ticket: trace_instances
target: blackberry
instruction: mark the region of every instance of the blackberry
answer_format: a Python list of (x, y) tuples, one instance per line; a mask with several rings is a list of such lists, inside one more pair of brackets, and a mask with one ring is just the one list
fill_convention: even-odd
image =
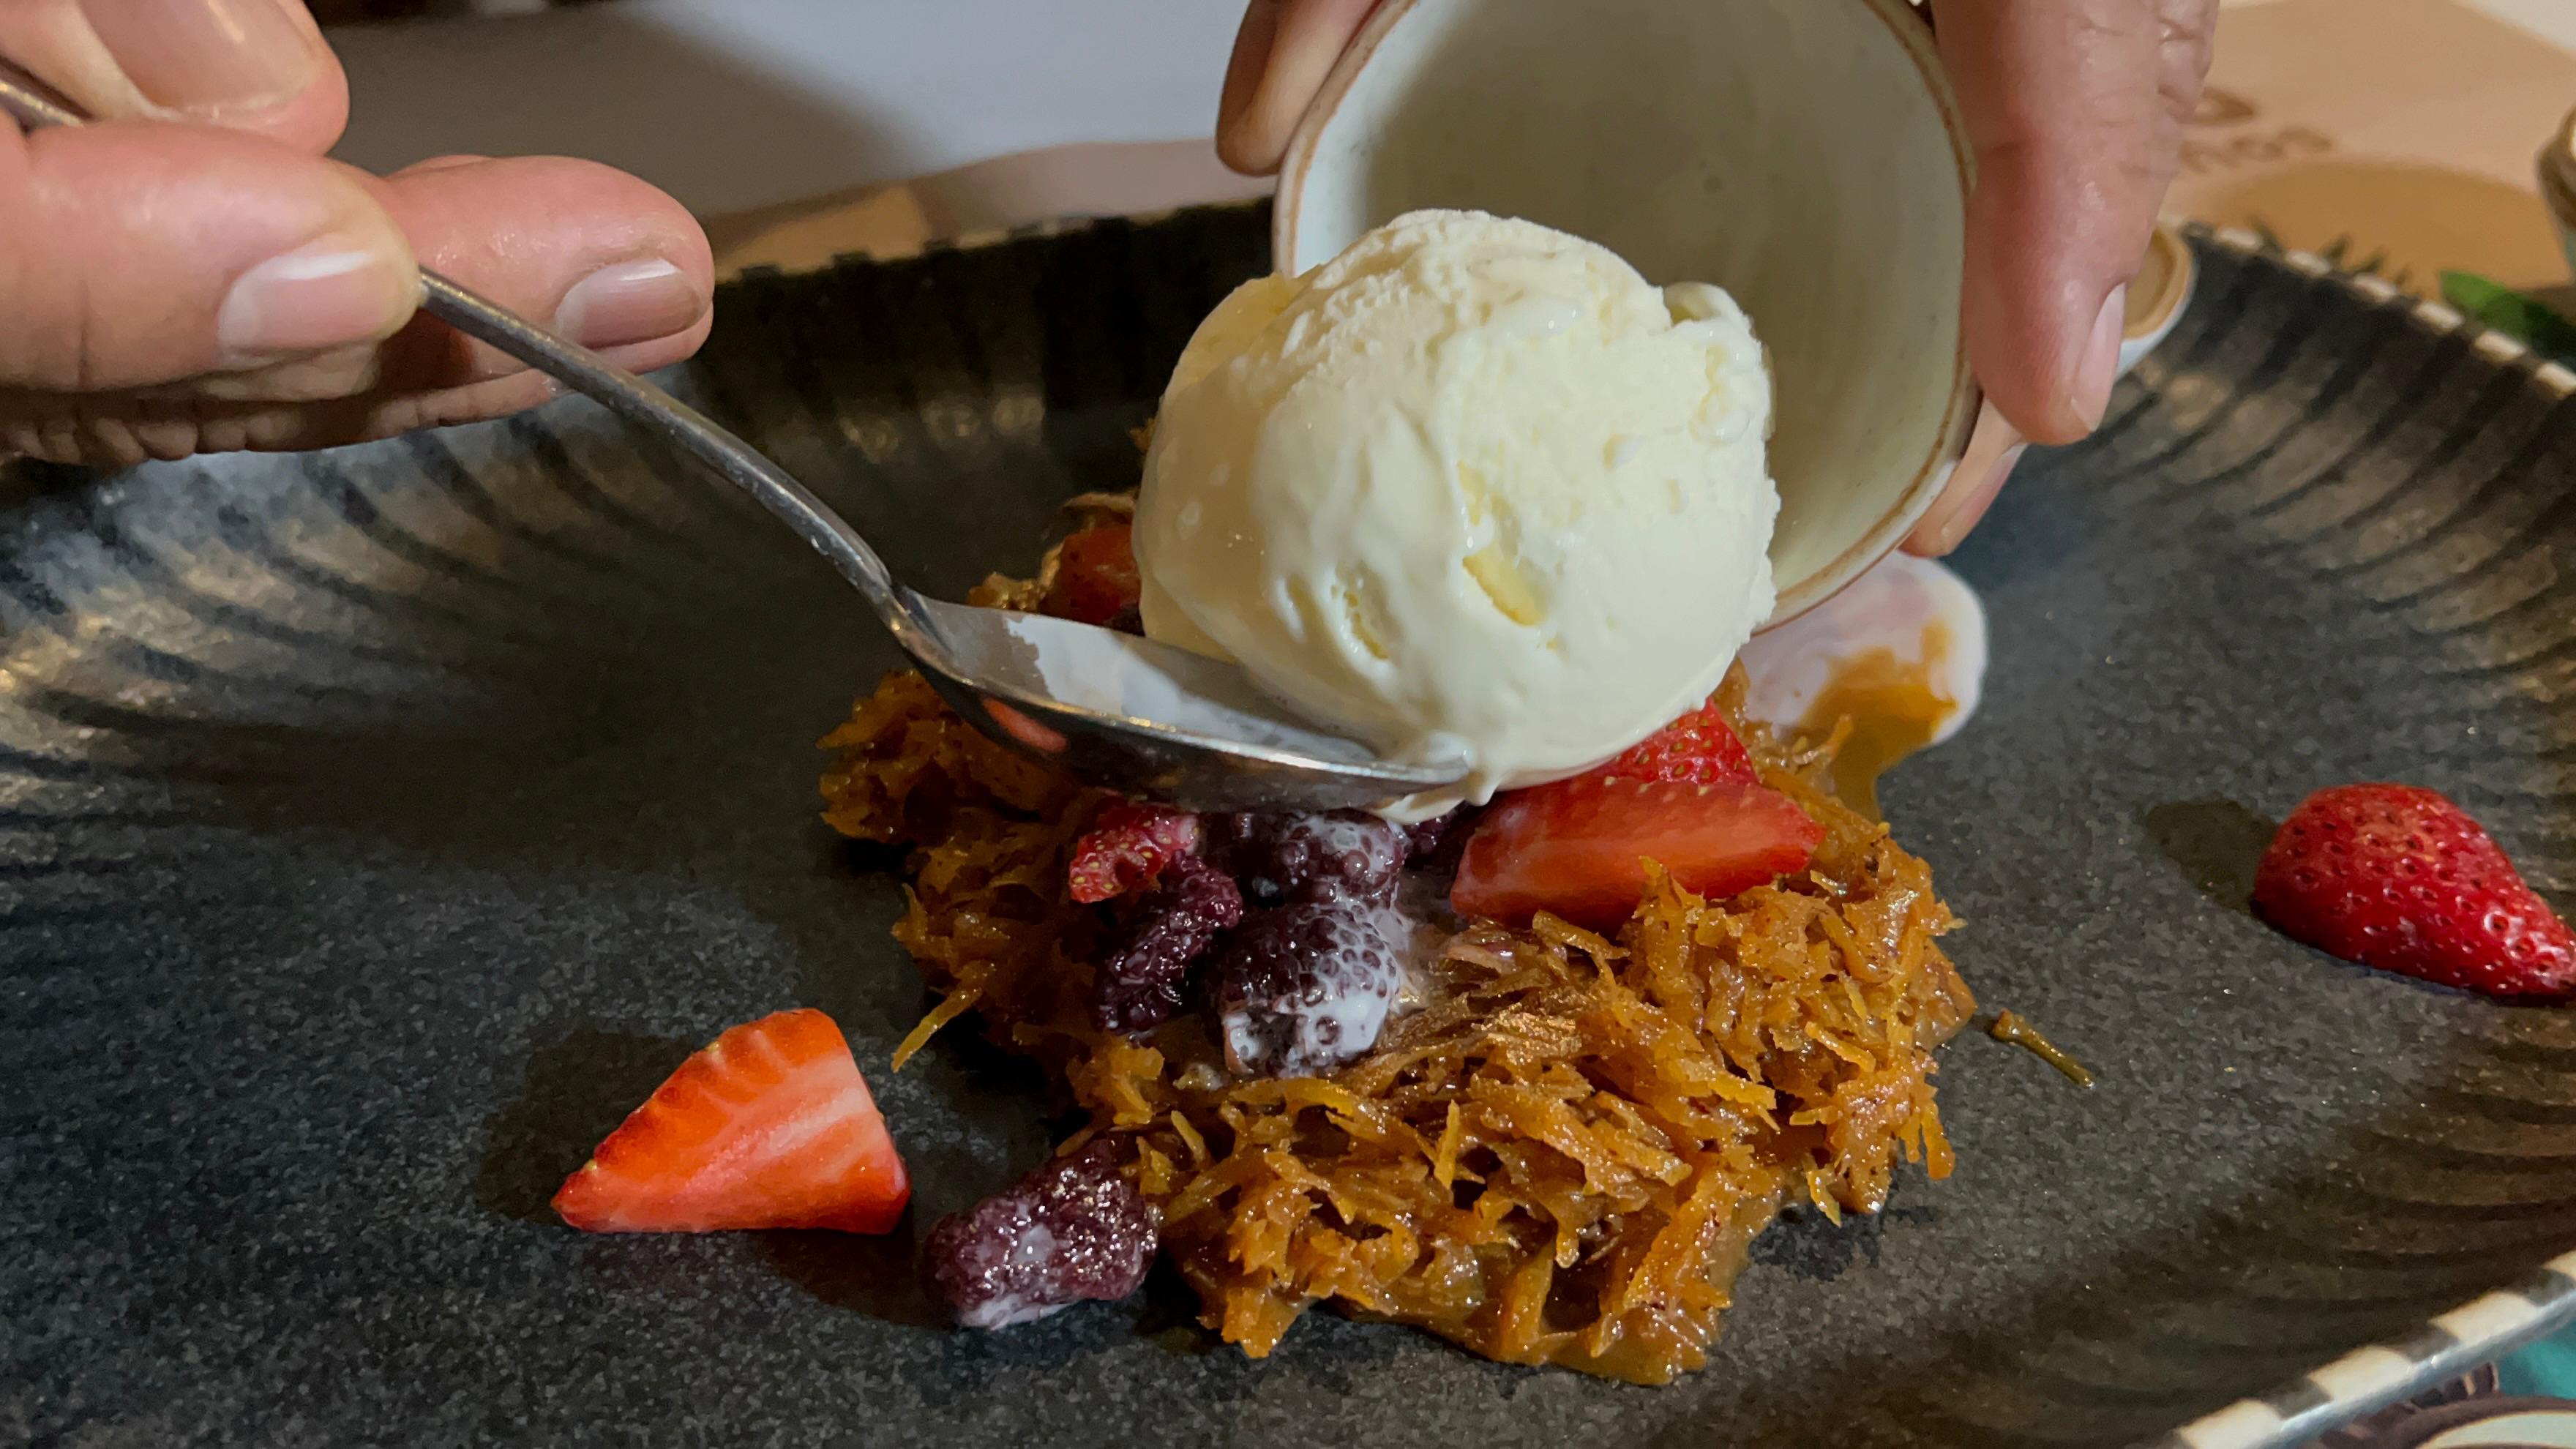
[(1222, 933), (1239, 923), (1245, 906), (1235, 880), (1195, 856), (1181, 856), (1165, 868), (1159, 885), (1138, 903), (1131, 923), (1117, 946), (1107, 953), (1095, 969), (1094, 1020), (1102, 1030), (1135, 1033), (1157, 1027), (1180, 1007), (1188, 971)]
[(1394, 911), (1382, 903), (1343, 898), (1297, 903), (1251, 913), (1228, 938), (1209, 969), (1209, 994), (1228, 1065), (1238, 1072), (1279, 1076), (1312, 1075), (1356, 1058), (1373, 1047), (1400, 986), (1402, 970)]
[(1207, 818), (1210, 854), (1234, 873), (1247, 898), (1265, 904), (1343, 899), (1387, 899), (1408, 853), (1403, 829), (1358, 810), (1325, 814), (1239, 813)]
[(924, 1244), (931, 1287), (967, 1328), (996, 1329), (1041, 1318), (1080, 1300), (1119, 1300), (1141, 1284), (1157, 1250), (1159, 1224), (1156, 1212), (1120, 1171), (1116, 1148), (1108, 1138), (1095, 1138), (1076, 1154), (1057, 1157), (969, 1211), (941, 1219)]
[(1443, 815), (1405, 827), (1408, 868), (1423, 871), (1454, 869), (1467, 837), (1472, 833), (1475, 811), (1462, 804)]

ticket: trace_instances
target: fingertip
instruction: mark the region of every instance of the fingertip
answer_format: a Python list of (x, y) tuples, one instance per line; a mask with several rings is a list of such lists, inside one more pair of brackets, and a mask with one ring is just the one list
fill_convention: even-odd
[(2017, 216), (1980, 216), (2018, 204), (1995, 197), (1981, 178), (1980, 196), (1971, 202), (1962, 319), (1971, 366), (1989, 406), (2028, 439), (2049, 444), (2074, 442), (2089, 432), (2091, 424), (2072, 403), (2071, 367), (2065, 338), (2078, 314), (2089, 318), (2097, 304), (2075, 300), (2073, 279), (2042, 275), (2033, 248), (2012, 236)]
[(2074, 403), (2080, 349), (2112, 280), (2091, 275), (2099, 264), (2080, 240), (2098, 230), (2098, 220), (2087, 214), (2084, 191), (2058, 172), (2068, 157), (2017, 146), (1991, 149), (1982, 157), (1967, 208), (1962, 321), (1971, 364), (1989, 405), (2029, 440), (2050, 444), (2072, 443), (2089, 432), (2091, 424)]
[(2128, 282), (2124, 280), (2112, 286), (2100, 304), (2081, 353), (2068, 405), (2080, 416), (2087, 434), (2099, 426), (2107, 412), (2111, 391), (2118, 379), (2127, 314)]
[[(603, 351), (636, 347), (648, 367), (665, 365), (693, 351), (709, 323), (714, 271), (711, 249), (693, 218), (667, 195), (641, 180), (597, 163), (565, 158), (441, 159), (377, 183), (389, 209), (411, 235), (426, 265), (508, 309)], [(515, 360), (426, 322), (396, 340), (387, 380), (389, 390), (426, 394), (515, 373)]]
[(650, 372), (686, 360), (702, 347), (712, 328), (713, 311), (703, 308), (696, 320), (676, 332), (635, 343), (612, 346), (602, 349), (602, 354), (620, 366), (638, 373)]
[(0, 240), (0, 269), (24, 279), (9, 329), (0, 339), (0, 381), (63, 392), (152, 387), (209, 372), (265, 367), (291, 356), (380, 339), (397, 329), (418, 302), (418, 280), (409, 244), (352, 172), (258, 137), (199, 126), (121, 121), (33, 134), (0, 190), (0, 213), (25, 221)]
[(1970, 236), (1970, 271), (1963, 301), (1963, 323), (1971, 365), (1988, 402), (2030, 441), (2054, 446), (2079, 441), (2101, 423), (2117, 379), (2126, 308), (2127, 276), (2097, 277), (2081, 267), (2051, 279), (2027, 261), (2047, 253), (2029, 243), (1979, 241), (1973, 224)]
[(2044, 6), (2015, 0), (1953, 0), (1942, 7), (1937, 40), (1979, 162), (1968, 209), (1963, 320), (1971, 360), (1992, 404), (2034, 442), (2069, 443), (2089, 433), (2107, 401), (2110, 372), (2098, 366), (2100, 319), (2141, 260), (2172, 159), (2169, 140), (2159, 130), (2160, 33), (2150, 8), (2130, 0), (2055, 0)]
[(291, 250), (252, 265), (233, 279), (216, 311), (217, 371), (235, 371), (268, 367), (282, 360), (392, 337), (417, 308), (420, 296), (418, 272), (402, 236), (377, 214), (365, 214)]
[(302, 0), (192, 0), (188, 3), (139, 4), (132, 0), (91, 0), (56, 10), (57, 23), (36, 32), (42, 39), (37, 55), (17, 57), (43, 75), (58, 68), (81, 90), (93, 113), (110, 118), (142, 117), (217, 126), (274, 140), (315, 155), (334, 146), (345, 128), (349, 106), (346, 76)]
[(597, 350), (642, 343), (674, 336), (706, 317), (709, 303), (705, 288), (673, 262), (659, 256), (609, 262), (575, 281), (555, 307), (552, 324), (556, 331)]
[(327, 362), (335, 356), (368, 356), (374, 346), (397, 334), (417, 314), (422, 296), (418, 262), (408, 236), (365, 183), (366, 174), (334, 161), (311, 166), (316, 180), (338, 192), (338, 222), (309, 241), (257, 263), (234, 278), (217, 312), (218, 371), (238, 372)]
[(1284, 146), (1275, 152), (1260, 144), (1259, 138), (1247, 135), (1243, 126), (1237, 123), (1232, 125), (1221, 125), (1215, 139), (1215, 149), (1220, 162), (1228, 169), (1240, 175), (1258, 178), (1275, 174), (1280, 167), (1284, 153)]
[(1297, 128), (1342, 55), (1376, 6), (1377, 0), (1253, 0), (1229, 64), (1216, 138), (1219, 157), (1231, 168), (1248, 175), (1266, 175), (1278, 170)]
[(1256, 148), (1249, 146), (1243, 123), (1267, 66), (1276, 31), (1279, 0), (1249, 0), (1231, 51), (1223, 81), (1214, 141), (1221, 162), (1242, 174), (1259, 175), (1276, 166), (1278, 158), (1272, 157), (1266, 169)]
[(1249, 107), (1231, 121), (1222, 121), (1215, 137), (1215, 149), (1221, 163), (1240, 175), (1267, 178), (1280, 170), (1294, 127), (1278, 125), (1265, 109), (1255, 110)]
[(558, 269), (543, 317), (579, 277), (614, 259), (657, 257), (669, 262), (704, 293), (711, 293), (714, 268), (711, 249), (696, 219), (674, 199), (642, 179), (597, 162), (567, 157), (487, 158), (454, 155), (425, 162), (376, 183), (388, 209), (414, 239), (425, 263), (464, 280), (466, 272), (525, 279), (526, 269), (575, 254), (585, 265)]
[(334, 54), (323, 48), (324, 63), (310, 83), (283, 102), (252, 111), (209, 118), (215, 123), (263, 135), (308, 153), (321, 154), (336, 146), (346, 130), (350, 105), (349, 83)]

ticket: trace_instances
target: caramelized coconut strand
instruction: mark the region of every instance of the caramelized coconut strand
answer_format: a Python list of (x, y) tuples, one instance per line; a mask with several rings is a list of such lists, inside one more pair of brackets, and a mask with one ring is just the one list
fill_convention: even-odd
[(1988, 1034), (1996, 1040), (2019, 1046), (2038, 1057), (2080, 1088), (2090, 1088), (2094, 1082), (2093, 1074), (2071, 1055), (2061, 1049), (2014, 1011), (2001, 1011), (1988, 1028)]
[(1426, 967), (1420, 1007), (1391, 1020), (1373, 1051), (1323, 1077), (1236, 1080), (1197, 1014), (1179, 1015), (1134, 1042), (1092, 1025), (1091, 964), (1107, 946), (1102, 914), (1067, 899), (1065, 861), (1097, 798), (1031, 768), (956, 721), (916, 677), (895, 674), (830, 739), (826, 819), (851, 836), (909, 846), (910, 907), (896, 931), (935, 988), (975, 1007), (993, 1038), (1040, 1061), (1123, 1150), (1139, 1188), (1163, 1217), (1163, 1244), (1203, 1298), (1207, 1323), (1253, 1356), (1266, 1355), (1309, 1303), (1417, 1325), (1494, 1358), (1658, 1383), (1701, 1365), (1751, 1238), (1789, 1201), (1836, 1214), (1880, 1208), (1900, 1158), (1945, 1176), (1952, 1158), (1934, 1106), (1932, 1051), (1973, 1013), (1971, 996), (1934, 939), (1953, 925), (1924, 865), (1819, 785), (1830, 753), (1743, 730), (1763, 777), (1827, 827), (1809, 873), (1720, 902), (1694, 897), (1657, 869), (1633, 918), (1609, 938), (1542, 917), (1527, 931), (1471, 925)]
[[(1034, 578), (1018, 579), (997, 572), (969, 590), (966, 601), (977, 606), (1035, 613), (1050, 594), (1060, 569), (1062, 541), (1045, 551)], [(1123, 523), (1133, 515), (1135, 500), (1134, 492), (1089, 492), (1068, 499), (1059, 507), (1071, 523), (1068, 534), (1104, 523)]]
[(1080, 527), (1106, 521), (1124, 521), (1133, 517), (1137, 497), (1134, 492), (1107, 492), (1095, 491), (1077, 495), (1065, 501), (1059, 508)]

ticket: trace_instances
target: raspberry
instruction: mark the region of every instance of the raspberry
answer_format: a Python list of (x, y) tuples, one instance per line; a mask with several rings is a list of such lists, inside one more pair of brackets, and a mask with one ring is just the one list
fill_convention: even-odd
[(1106, 955), (1095, 971), (1094, 1021), (1103, 1030), (1137, 1033), (1159, 1026), (1179, 1008), (1188, 971), (1222, 932), (1235, 926), (1243, 916), (1244, 900), (1234, 880), (1195, 856), (1181, 856), (1166, 868), (1160, 885), (1139, 902), (1135, 919), (1120, 944)]
[(1341, 811), (1328, 814), (1241, 813), (1209, 818), (1210, 855), (1233, 872), (1248, 898), (1266, 904), (1344, 899), (1386, 900), (1408, 853), (1404, 830), (1361, 811)]
[(1202, 835), (1198, 816), (1138, 802), (1122, 801), (1103, 807), (1092, 828), (1076, 842), (1067, 875), (1072, 899), (1089, 905), (1144, 889), (1175, 860), (1196, 852)]
[(1302, 902), (1251, 913), (1227, 939), (1210, 970), (1210, 993), (1229, 1067), (1238, 1072), (1274, 1075), (1310, 1075), (1359, 1057), (1374, 1045), (1402, 981), (1394, 912), (1382, 903), (1342, 898)]
[(1156, 1212), (1121, 1173), (1112, 1141), (1097, 1137), (1078, 1152), (1043, 1164), (1006, 1192), (988, 1198), (968, 1212), (943, 1218), (924, 1244), (931, 1287), (967, 1328), (996, 1329), (1041, 1318), (1077, 1301), (1123, 1299), (1143, 1281), (1157, 1248), (1159, 1224)]

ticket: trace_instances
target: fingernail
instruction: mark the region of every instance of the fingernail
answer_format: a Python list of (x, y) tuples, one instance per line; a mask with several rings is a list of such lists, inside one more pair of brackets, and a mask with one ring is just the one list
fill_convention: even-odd
[(554, 318), (556, 331), (595, 349), (667, 337), (694, 324), (706, 309), (706, 298), (692, 279), (674, 264), (657, 258), (613, 264), (592, 272), (569, 289), (559, 304)]
[(252, 267), (234, 282), (217, 315), (217, 338), (230, 364), (242, 365), (374, 339), (388, 334), (411, 309), (413, 284), (402, 262), (381, 250), (352, 244), (349, 238), (329, 237)]
[(2119, 354), (2125, 326), (2126, 284), (2112, 288), (2096, 318), (2080, 364), (2070, 402), (2088, 429), (2099, 425), (2107, 410), (2111, 390), (2117, 379)]
[(2009, 478), (2028, 445), (2018, 443), (2002, 453), (1983, 478), (1972, 487), (1937, 502), (1906, 540), (1905, 551), (1922, 557), (1939, 558), (1953, 552), (1980, 523)]
[(91, 27), (137, 91), (154, 104), (177, 110), (253, 109), (291, 97), (313, 81), (322, 67), (317, 41), (285, 8), (286, 0), (117, 0), (83, 7)]

